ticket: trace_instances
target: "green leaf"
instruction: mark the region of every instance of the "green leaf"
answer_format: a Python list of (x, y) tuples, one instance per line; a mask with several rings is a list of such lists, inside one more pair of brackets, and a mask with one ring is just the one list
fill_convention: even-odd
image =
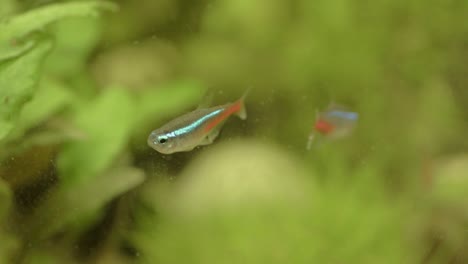
[[(55, 48), (48, 58), (45, 66), (48, 72), (66, 77), (76, 77), (78, 73), (82, 72), (87, 62), (89, 55), (96, 46), (101, 37), (102, 27), (102, 21), (97, 19), (89, 19), (81, 17), (76, 18), (66, 19), (56, 22), (51, 28), (51, 32), (55, 37)], [(76, 32), (80, 32), (80, 34), (76, 34)]]
[(58, 160), (58, 169), (63, 181), (70, 184), (91, 179), (108, 168), (117, 156), (126, 145), (132, 128), (134, 123), (134, 111), (135, 105), (128, 92), (118, 89), (112, 89), (102, 95), (94, 102), (88, 105), (84, 105), (79, 109), (77, 114), (74, 119), (76, 126), (84, 131), (86, 135), (86, 140), (71, 142), (64, 146)]
[(39, 78), (40, 68), (42, 61), (52, 47), (51, 41), (43, 40), (38, 42), (34, 48), (20, 57), (10, 60), (0, 64), (0, 142), (8, 135), (14, 126), (18, 118), (20, 112), (23, 107), (32, 97), (36, 89), (36, 84)]
[(27, 42), (15, 45), (2, 45), (0, 42), (0, 62), (9, 59), (19, 56), (26, 52), (32, 48), (33, 48), (36, 41), (32, 39), (31, 39), (27, 41)]
[(63, 108), (72, 101), (72, 94), (68, 91), (64, 85), (59, 82), (49, 79), (42, 81), (34, 98), (25, 106), (21, 112), (17, 122), (17, 126), (14, 132), (11, 132), (21, 136), (26, 130), (36, 126)]
[(66, 17), (79, 16), (97, 16), (100, 9), (113, 11), (117, 9), (117, 7), (114, 3), (105, 1), (86, 1), (84, 2), (74, 2), (54, 4), (32, 10), (25, 13), (6, 20), (0, 23), (0, 43), (6, 41), (21, 37), (35, 30), (40, 29), (52, 22)]
[(113, 199), (137, 186), (143, 182), (145, 178), (143, 170), (130, 167), (119, 167), (99, 175), (91, 180), (82, 182), (73, 186), (73, 188), (68, 188), (65, 186), (57, 186), (61, 189), (50, 195), (49, 199), (40, 207), (36, 209), (36, 214), (31, 220), (33, 236), (37, 238), (43, 238), (55, 232), (68, 225), (82, 226), (86, 225), (84, 220), (92, 218), (99, 210)]
[(16, 125), (12, 130), (8, 137), (4, 139), (6, 143), (4, 148), (0, 149), (0, 160), (12, 155), (18, 155), (34, 146), (54, 145), (72, 140), (80, 139), (84, 138), (84, 134), (68, 122), (59, 118), (55, 119), (51, 119), (72, 103), (73, 99), (73, 95), (64, 84), (56, 80), (46, 78), (41, 81), (35, 96), (29, 103), (24, 106), (18, 118)]

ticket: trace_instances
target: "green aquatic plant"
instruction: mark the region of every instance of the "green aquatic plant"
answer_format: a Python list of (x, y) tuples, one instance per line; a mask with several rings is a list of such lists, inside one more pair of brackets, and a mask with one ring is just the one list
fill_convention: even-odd
[[(63, 144), (59, 151), (60, 155), (57, 161), (57, 169), (59, 185), (52, 187), (51, 193), (34, 209), (29, 209), (27, 214), (18, 211), (19, 221), (25, 225), (17, 234), (26, 245), (47, 238), (71, 225), (78, 229), (82, 229), (95, 218), (99, 211), (115, 197), (140, 184), (144, 178), (143, 172), (124, 163), (115, 168), (114, 161), (119, 159), (131, 137), (131, 133), (140, 130), (148, 120), (156, 121), (196, 100), (201, 92), (201, 86), (191, 81), (177, 81), (160, 88), (156, 91), (149, 89), (143, 93), (134, 96), (124, 89), (113, 87), (95, 99), (83, 97), (82, 92), (74, 90), (77, 86), (48, 74), (50, 67), (43, 67), (58, 62), (59, 58), (55, 55), (58, 51), (71, 50), (65, 47), (86, 48), (97, 44), (93, 41), (85, 42), (56, 42), (64, 37), (45, 34), (37, 31), (52, 22), (75, 16), (97, 16), (99, 10), (116, 10), (116, 5), (109, 2), (89, 1), (83, 2), (56, 4), (32, 10), (20, 15), (7, 18), (1, 25), (0, 41), (2, 45), (0, 67), (0, 96), (2, 103), (0, 115), (0, 144), (3, 146), (0, 155), (3, 160), (1, 195), (2, 220), (8, 211), (16, 212), (11, 206), (11, 190), (3, 181), (11, 182), (13, 188), (17, 189), (42, 180), (54, 181), (55, 176), (21, 178), (15, 171), (17, 164), (11, 165), (8, 160), (12, 156), (22, 155), (32, 149), (47, 159), (54, 159), (52, 153), (44, 150), (50, 146), (55, 153), (57, 144)], [(63, 27), (76, 26), (80, 30), (93, 30), (86, 19), (74, 19), (72, 24), (68, 18)], [(2, 239), (2, 258), (9, 252), (10, 239), (6, 233)], [(74, 77), (78, 82), (87, 80), (86, 74)], [(82, 71), (85, 65), (75, 63), (75, 70)], [(56, 33), (70, 35), (66, 29)], [(76, 58), (82, 61), (89, 55), (85, 52), (82, 58)], [(76, 225), (77, 219), (82, 219), (84, 223)], [(65, 62), (61, 64), (72, 65), (73, 60)], [(90, 197), (87, 202), (82, 197)], [(53, 61), (48, 60), (51, 53)], [(9, 258), (14, 258), (14, 254), (10, 254)], [(98, 24), (91, 24), (92, 28)], [(99, 191), (100, 197), (96, 196)]]

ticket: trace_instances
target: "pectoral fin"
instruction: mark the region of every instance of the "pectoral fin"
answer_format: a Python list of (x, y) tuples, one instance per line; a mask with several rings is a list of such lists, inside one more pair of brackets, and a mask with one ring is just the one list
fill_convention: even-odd
[(218, 136), (220, 132), (220, 129), (215, 129), (207, 135), (201, 142), (200, 145), (208, 145), (212, 143)]

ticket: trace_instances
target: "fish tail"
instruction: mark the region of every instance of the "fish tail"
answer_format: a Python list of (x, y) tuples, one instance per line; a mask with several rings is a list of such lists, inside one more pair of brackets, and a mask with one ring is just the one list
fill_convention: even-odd
[(238, 100), (237, 100), (236, 104), (239, 104), (239, 109), (236, 113), (236, 114), (240, 119), (245, 120), (247, 117), (247, 113), (245, 105), (245, 99), (250, 91), (251, 89), (252, 88), (248, 88), (244, 93), (240, 99)]
[(314, 133), (311, 133), (309, 136), (306, 146), (306, 149), (309, 150), (311, 149), (313, 141), (314, 141), (315, 137)]

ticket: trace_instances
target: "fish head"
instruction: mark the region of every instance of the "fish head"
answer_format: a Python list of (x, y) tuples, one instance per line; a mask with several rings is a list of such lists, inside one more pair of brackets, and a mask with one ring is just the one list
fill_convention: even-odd
[(177, 139), (167, 132), (159, 130), (155, 130), (153, 131), (152, 131), (148, 138), (147, 142), (150, 147), (159, 152), (163, 154), (171, 154), (175, 152), (177, 152)]

